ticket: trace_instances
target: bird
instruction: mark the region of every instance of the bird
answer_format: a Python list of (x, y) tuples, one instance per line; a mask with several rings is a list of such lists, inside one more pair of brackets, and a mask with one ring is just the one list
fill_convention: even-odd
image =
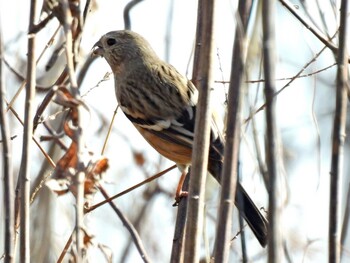
[[(198, 96), (198, 90), (191, 81), (177, 71), (175, 67), (159, 58), (146, 39), (136, 32), (127, 30), (118, 30), (106, 33), (95, 43), (92, 49), (92, 55), (103, 57), (109, 65), (114, 75), (116, 97), (119, 105), (125, 115), (150, 145), (163, 156), (175, 162), (181, 171), (186, 171), (190, 165), (194, 140), (194, 129)], [(235, 204), (255, 235), (260, 244), (265, 247), (267, 243), (267, 234), (268, 222), (240, 183), (237, 181)], [(208, 170), (219, 183), (223, 164), (224, 138), (213, 115), (210, 127), (210, 146), (208, 156)]]

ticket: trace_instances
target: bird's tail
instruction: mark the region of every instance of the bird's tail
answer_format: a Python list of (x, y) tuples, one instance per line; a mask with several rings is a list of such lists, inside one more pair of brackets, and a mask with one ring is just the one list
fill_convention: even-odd
[(241, 214), (244, 218), (250, 227), (256, 237), (262, 246), (265, 247), (267, 243), (268, 222), (266, 219), (254, 203), (248, 194), (240, 183), (238, 182), (237, 186), (236, 193), (235, 203)]
[[(261, 245), (265, 247), (267, 243), (267, 235), (268, 223), (267, 219), (266, 219), (252, 200), (241, 184), (237, 181), (236, 195), (235, 200), (235, 204), (241, 214), (248, 224)], [(222, 161), (215, 161), (211, 160), (208, 167), (210, 172), (217, 180), (220, 183), (221, 172), (222, 168)]]

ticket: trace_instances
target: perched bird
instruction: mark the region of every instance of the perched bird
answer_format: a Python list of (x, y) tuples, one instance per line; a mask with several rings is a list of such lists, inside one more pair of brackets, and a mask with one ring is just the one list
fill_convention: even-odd
[[(93, 55), (104, 57), (112, 69), (115, 80), (115, 89), (117, 100), (122, 110), (135, 127), (154, 149), (167, 158), (175, 162), (180, 169), (184, 170), (190, 165), (194, 138), (194, 126), (196, 114), (196, 108), (198, 97), (198, 91), (191, 81), (182, 75), (171, 65), (161, 60), (143, 37), (132, 31), (121, 30), (110, 32), (102, 36), (93, 48)], [(268, 223), (242, 186), (238, 183), (237, 188), (236, 205), (259, 241), (263, 247), (267, 242), (267, 229)], [(219, 182), (223, 163), (224, 140), (213, 117), (211, 124), (211, 138), (208, 170)], [(239, 195), (242, 199), (238, 202)]]

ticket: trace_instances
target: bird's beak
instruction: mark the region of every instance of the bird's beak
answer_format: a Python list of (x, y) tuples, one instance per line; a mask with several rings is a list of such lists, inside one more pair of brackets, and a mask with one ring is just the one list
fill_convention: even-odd
[(95, 43), (92, 49), (92, 51), (91, 55), (94, 56), (99, 56), (103, 57), (104, 53), (103, 45), (102, 45), (101, 41), (99, 41)]

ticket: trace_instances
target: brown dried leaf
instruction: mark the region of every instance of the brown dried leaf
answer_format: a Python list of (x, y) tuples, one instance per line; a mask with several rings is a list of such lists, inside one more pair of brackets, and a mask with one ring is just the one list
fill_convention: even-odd
[(76, 143), (72, 141), (71, 145), (70, 146), (66, 152), (57, 163), (54, 173), (53, 178), (59, 178), (57, 179), (66, 178), (67, 176), (67, 172), (69, 171), (69, 167), (75, 169), (77, 165), (77, 147)]
[(108, 161), (108, 159), (104, 157), (101, 157), (101, 159), (97, 161), (94, 168), (92, 172), (96, 175), (97, 174), (101, 174), (101, 173), (106, 171), (107, 170), (109, 166)]
[(133, 155), (134, 159), (136, 164), (141, 167), (144, 165), (145, 161), (144, 154), (140, 152), (135, 152), (134, 150)]
[(74, 98), (68, 89), (62, 86), (59, 88), (55, 94), (54, 102), (62, 106), (64, 106), (70, 108), (74, 108), (78, 106), (79, 105), (79, 101)]
[(84, 239), (83, 237), (84, 242), (84, 246), (87, 248), (88, 246), (93, 244), (92, 239), (93, 241), (94, 236), (90, 234), (85, 230), (87, 229), (83, 229), (84, 235)]

